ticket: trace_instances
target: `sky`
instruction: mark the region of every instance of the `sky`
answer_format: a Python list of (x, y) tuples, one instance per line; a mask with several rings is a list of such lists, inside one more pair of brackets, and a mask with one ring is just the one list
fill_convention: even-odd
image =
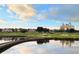
[(35, 28), (39, 26), (46, 27), (52, 29), (58, 29), (63, 23), (65, 24), (71, 22), (72, 26), (73, 24), (75, 28), (78, 29), (79, 29), (79, 4), (0, 4), (0, 28)]

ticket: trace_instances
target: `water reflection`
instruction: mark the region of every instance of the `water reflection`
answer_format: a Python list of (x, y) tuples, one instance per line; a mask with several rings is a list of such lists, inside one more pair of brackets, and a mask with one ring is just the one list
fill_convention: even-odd
[(0, 44), (3, 43), (15, 41), (22, 40), (24, 40), (24, 38), (20, 37), (0, 37)]
[(63, 46), (67, 46), (71, 47), (74, 42), (74, 40), (60, 40), (60, 42), (62, 45)]
[[(30, 41), (16, 45), (17, 46), (14, 46), (11, 48), (3, 52), (4, 53), (79, 53), (79, 50), (78, 52), (79, 48), (79, 40), (71, 40), (67, 39), (66, 41), (66, 39), (60, 40), (56, 39), (58, 40), (52, 39), (48, 40), (50, 39), (39, 39), (37, 40), (36, 40), (32, 41), (34, 40)], [(0, 37), (0, 41), (3, 41), (1, 40), (11, 42), (13, 41), (24, 40), (25, 40), (25, 38), (17, 37)]]
[[(63, 46), (67, 46), (71, 47), (74, 42), (74, 40), (60, 40), (60, 42), (62, 45)], [(37, 42), (36, 40), (37, 44), (49, 43), (50, 40), (37, 40)], [(55, 41), (57, 41), (56, 39)], [(53, 38), (53, 40), (54, 40), (54, 39)]]
[(37, 40), (37, 44), (49, 43), (49, 40)]
[[(0, 37), (0, 45), (1, 43), (5, 43), (5, 42), (12, 42), (12, 41), (17, 41), (17, 40), (25, 40), (25, 38), (21, 38), (21, 37)], [(68, 46), (71, 47), (73, 43), (74, 44), (74, 41), (76, 41), (76, 40), (59, 40), (62, 45), (62, 46)], [(36, 40), (37, 44), (49, 43), (50, 40), (54, 40), (54, 39), (50, 39), (50, 40), (47, 39), (39, 39), (39, 40)], [(55, 41), (58, 41), (58, 40), (55, 40)], [(77, 40), (78, 41), (78, 40)]]
[[(51, 40), (47, 39), (39, 39), (35, 41), (37, 42), (37, 44), (49, 43), (51, 41), (49, 40), (61, 41), (59, 42), (63, 45), (61, 46), (67, 46), (71, 47), (72, 45), (72, 43), (73, 45), (76, 40), (67, 40), (69, 39), (65, 40), (61, 40), (49, 39)], [(0, 45), (2, 43), (15, 41), (24, 40), (25, 40), (25, 38), (17, 37), (0, 37)], [(77, 39), (77, 41), (78, 41), (78, 40)]]

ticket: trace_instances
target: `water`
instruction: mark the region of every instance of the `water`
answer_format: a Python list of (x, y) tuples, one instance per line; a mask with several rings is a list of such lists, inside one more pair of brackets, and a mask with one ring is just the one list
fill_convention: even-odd
[[(3, 52), (2, 54), (79, 54), (79, 41), (77, 40), (78, 41), (74, 40), (57, 40), (51, 39), (53, 40), (44, 40), (40, 41), (42, 40), (35, 41), (31, 41), (19, 44), (12, 47)], [(11, 38), (7, 37), (9, 38), (2, 38), (0, 41), (1, 43), (3, 39), (4, 42), (10, 42), (11, 40), (11, 42), (16, 40), (15, 39), (17, 40), (18, 38)], [(19, 38), (19, 39), (20, 39), (21, 38)]]
[(0, 37), (0, 44), (9, 42), (16, 41), (22, 39), (19, 37)]

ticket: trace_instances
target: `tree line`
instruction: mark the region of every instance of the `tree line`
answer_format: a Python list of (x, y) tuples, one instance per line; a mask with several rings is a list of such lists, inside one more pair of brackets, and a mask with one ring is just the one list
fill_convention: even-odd
[[(37, 32), (79, 32), (78, 30), (75, 30), (73, 27), (72, 29), (68, 29), (68, 30), (60, 30), (60, 29), (51, 30), (47, 28), (43, 28), (43, 27), (37, 27), (37, 29), (23, 29), (23, 28), (19, 28), (19, 29), (16, 28), (15, 30), (14, 28), (10, 28), (8, 30), (11, 30), (11, 32), (22, 32), (22, 33), (28, 32), (29, 31), (30, 32), (30, 31), (33, 31), (33, 30)], [(2, 32), (4, 29), (0, 29), (0, 32)], [(29, 31), (29, 30), (31, 30)], [(6, 30), (6, 29), (5, 29)]]

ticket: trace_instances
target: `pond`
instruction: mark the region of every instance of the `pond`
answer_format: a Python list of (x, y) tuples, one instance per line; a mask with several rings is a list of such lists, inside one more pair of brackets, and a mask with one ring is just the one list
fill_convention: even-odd
[[(79, 41), (77, 40), (56, 40), (52, 39), (50, 40), (43, 40), (31, 41), (22, 43), (14, 46), (8, 49), (1, 54), (79, 54)], [(15, 37), (9, 38), (10, 37), (6, 38), (1, 38), (0, 42), (2, 43), (3, 42), (10, 42), (11, 40), (11, 42), (18, 39), (18, 38), (13, 38)], [(19, 38), (19, 39), (20, 39), (21, 38)]]

